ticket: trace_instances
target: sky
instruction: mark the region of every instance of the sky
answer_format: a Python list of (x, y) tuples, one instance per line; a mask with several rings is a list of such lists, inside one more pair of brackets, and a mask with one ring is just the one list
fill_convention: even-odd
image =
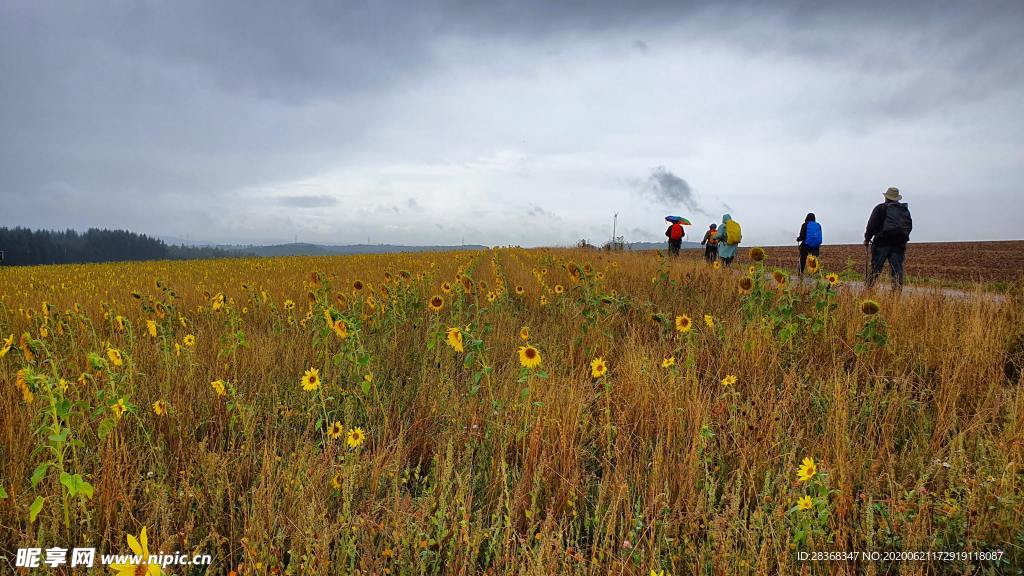
[(711, 2), (590, 0), (294, 2), (219, 0), (49, 2), (8, 0), (0, 4), (0, 225), (58, 229), (121, 228), (157, 236), (215, 243), (328, 243), (552, 245), (607, 241), (617, 212), (617, 231), (628, 241), (663, 241), (667, 213), (689, 217), (696, 238), (727, 211), (744, 226), (744, 244), (792, 244), (807, 211), (817, 213), (827, 243), (858, 242), (871, 209), (888, 186), (899, 186), (914, 215), (914, 241), (1021, 239), (1024, 210), (1024, 1)]

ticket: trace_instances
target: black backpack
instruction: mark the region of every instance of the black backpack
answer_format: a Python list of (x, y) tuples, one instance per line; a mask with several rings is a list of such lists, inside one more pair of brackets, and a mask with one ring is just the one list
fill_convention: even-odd
[(891, 202), (886, 204), (886, 213), (882, 229), (879, 235), (885, 239), (892, 242), (908, 242), (912, 228), (912, 218), (906, 203)]

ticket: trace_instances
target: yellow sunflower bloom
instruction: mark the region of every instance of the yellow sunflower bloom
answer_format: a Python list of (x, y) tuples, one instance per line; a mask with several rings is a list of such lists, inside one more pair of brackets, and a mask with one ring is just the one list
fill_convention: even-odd
[(803, 482), (808, 481), (816, 475), (816, 465), (812, 457), (806, 457), (802, 460), (802, 464), (798, 468), (797, 473), (799, 482)]
[(347, 447), (354, 449), (359, 448), (364, 442), (366, 437), (364, 432), (360, 427), (356, 427), (349, 430), (346, 440)]
[(463, 333), (458, 327), (451, 327), (446, 332), (446, 343), (457, 352), (464, 352), (463, 339)]
[(675, 328), (678, 332), (682, 333), (686, 333), (690, 331), (692, 327), (692, 322), (690, 318), (686, 315), (677, 315), (675, 318)]
[(539, 350), (531, 345), (520, 346), (518, 350), (518, 355), (520, 363), (523, 367), (531, 369), (535, 368), (541, 364), (542, 360)]
[(117, 576), (160, 576), (162, 572), (160, 566), (147, 563), (151, 554), (148, 549), (148, 542), (146, 528), (142, 527), (138, 540), (132, 535), (127, 535), (127, 542), (132, 552), (139, 561), (139, 564), (111, 564), (110, 567)]
[(301, 384), (304, 391), (313, 391), (319, 388), (320, 382), (319, 372), (317, 368), (309, 368), (304, 374), (301, 380)]

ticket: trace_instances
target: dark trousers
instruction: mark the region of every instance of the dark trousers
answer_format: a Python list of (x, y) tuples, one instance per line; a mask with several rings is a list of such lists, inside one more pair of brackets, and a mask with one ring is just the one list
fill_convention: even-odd
[(704, 257), (707, 262), (714, 262), (717, 258), (717, 245), (713, 245), (709, 243), (706, 245), (705, 250)]
[(799, 246), (800, 263), (799, 261), (799, 274), (803, 274), (806, 266), (807, 256), (810, 254), (815, 256), (819, 256), (820, 247), (809, 247), (802, 243)]
[(731, 256), (733, 257), (722, 257), (722, 261), (726, 267), (731, 266), (732, 263), (735, 256)]
[(902, 288), (904, 277), (905, 244), (897, 245), (877, 245), (872, 245), (871, 260), (871, 270), (866, 282), (867, 287), (872, 287), (881, 273), (886, 262), (889, 263), (893, 284), (893, 290)]
[(674, 241), (670, 240), (668, 243), (669, 247), (669, 254), (674, 256), (678, 256), (680, 252), (682, 240)]

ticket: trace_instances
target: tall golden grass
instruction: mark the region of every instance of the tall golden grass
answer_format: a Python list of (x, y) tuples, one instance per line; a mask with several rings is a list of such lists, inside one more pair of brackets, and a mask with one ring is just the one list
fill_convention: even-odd
[[(647, 574), (929, 573), (951, 570), (1003, 575), (1024, 563), (1022, 340), (1024, 325), (1018, 300), (878, 294), (879, 315), (864, 316), (859, 297), (827, 286), (822, 273), (806, 286), (778, 285), (755, 263), (752, 295), (736, 288), (749, 262), (725, 269), (644, 254), (511, 249), (471, 253), (108, 264), (4, 269), (0, 279), (0, 338), (14, 341), (0, 362), (0, 488), (0, 545), (10, 574), (16, 547), (87, 546), (121, 552), (126, 536), (147, 528), (151, 550), (213, 554), (212, 574)], [(798, 552), (825, 551), (1002, 551), (999, 561), (801, 562)], [(367, 434), (363, 444), (327, 434), (332, 421)], [(527, 342), (541, 353), (540, 367), (523, 368), (517, 353)], [(309, 368), (319, 369), (320, 388), (305, 391), (300, 381)], [(800, 482), (796, 470), (804, 458), (814, 458), (815, 477)], [(461, 329), (463, 352), (445, 342), (449, 328)], [(596, 357), (607, 361), (608, 373), (595, 379), (590, 367)], [(691, 319), (689, 332), (677, 331), (677, 315)], [(123, 354), (122, 366), (113, 365), (108, 348)], [(427, 304), (437, 294), (445, 301), (439, 312)], [(796, 506), (802, 496), (810, 496), (810, 510)]]

